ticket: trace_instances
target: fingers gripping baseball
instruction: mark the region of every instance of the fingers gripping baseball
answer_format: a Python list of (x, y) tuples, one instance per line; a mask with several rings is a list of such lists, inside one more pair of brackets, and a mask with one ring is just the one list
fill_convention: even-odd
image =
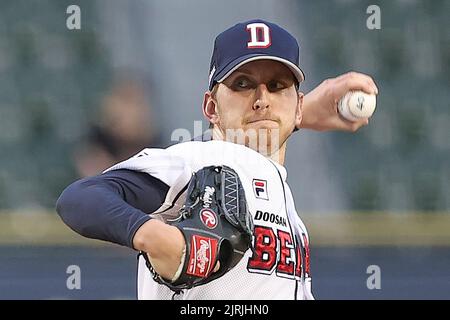
[(350, 72), (337, 77), (325, 80), (317, 87), (304, 96), (303, 116), (303, 120), (300, 127), (320, 131), (335, 130), (339, 130), (355, 132), (360, 128), (368, 124), (368, 118), (353, 121), (349, 121), (339, 115), (337, 106), (339, 101), (347, 92), (355, 90), (360, 90), (370, 94), (378, 94), (378, 89), (373, 79), (369, 76), (361, 73), (354, 72)]
[(378, 89), (373, 79), (369, 76), (361, 73), (355, 72), (350, 72), (339, 76), (331, 81), (336, 82), (334, 92), (332, 92), (334, 100), (336, 98), (336, 102), (344, 96), (348, 91), (355, 90), (361, 90), (369, 94), (378, 94)]

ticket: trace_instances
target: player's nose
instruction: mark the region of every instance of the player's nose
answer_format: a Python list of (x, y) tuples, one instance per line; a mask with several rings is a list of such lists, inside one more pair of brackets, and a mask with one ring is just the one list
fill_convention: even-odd
[(269, 108), (270, 105), (269, 100), (269, 94), (270, 94), (265, 84), (260, 84), (256, 89), (255, 100), (253, 106), (253, 110), (257, 110)]

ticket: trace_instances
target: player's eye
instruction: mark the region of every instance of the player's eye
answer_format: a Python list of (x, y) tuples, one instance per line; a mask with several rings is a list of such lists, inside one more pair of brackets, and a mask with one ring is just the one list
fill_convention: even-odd
[(288, 85), (283, 82), (278, 80), (273, 80), (267, 83), (267, 89), (272, 92), (278, 91), (286, 88), (287, 86)]
[(244, 77), (239, 77), (234, 81), (232, 85), (232, 89), (237, 91), (241, 90), (245, 90), (250, 89), (254, 87), (253, 82), (251, 82), (248, 78)]

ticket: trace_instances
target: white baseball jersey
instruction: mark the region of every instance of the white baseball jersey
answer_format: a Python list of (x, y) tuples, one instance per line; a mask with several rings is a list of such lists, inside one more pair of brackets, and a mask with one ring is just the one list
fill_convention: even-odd
[(163, 181), (170, 187), (164, 203), (152, 216), (164, 220), (176, 217), (185, 199), (186, 187), (194, 172), (211, 165), (225, 165), (234, 169), (238, 174), (243, 185), (249, 209), (253, 217), (255, 227), (253, 241), (254, 253), (249, 249), (241, 261), (231, 270), (221, 277), (204, 285), (193, 288), (176, 295), (169, 288), (154, 281), (141, 255), (138, 264), (138, 299), (208, 299), (227, 300), (276, 299), (281, 300), (304, 299), (312, 299), (309, 259), (309, 238), (305, 227), (297, 214), (291, 192), (286, 181), (287, 173), (284, 167), (251, 149), (244, 146), (222, 141), (213, 141), (203, 142), (193, 141), (174, 145), (166, 149), (145, 149), (135, 156), (108, 169), (129, 169), (147, 173)]

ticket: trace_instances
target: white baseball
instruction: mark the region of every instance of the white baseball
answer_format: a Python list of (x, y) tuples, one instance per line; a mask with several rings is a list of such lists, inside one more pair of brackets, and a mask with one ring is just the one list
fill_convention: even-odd
[(372, 94), (368, 94), (362, 91), (349, 91), (339, 100), (338, 105), (338, 110), (341, 115), (346, 119), (350, 121), (356, 121), (367, 118), (371, 117), (376, 107), (376, 95)]

